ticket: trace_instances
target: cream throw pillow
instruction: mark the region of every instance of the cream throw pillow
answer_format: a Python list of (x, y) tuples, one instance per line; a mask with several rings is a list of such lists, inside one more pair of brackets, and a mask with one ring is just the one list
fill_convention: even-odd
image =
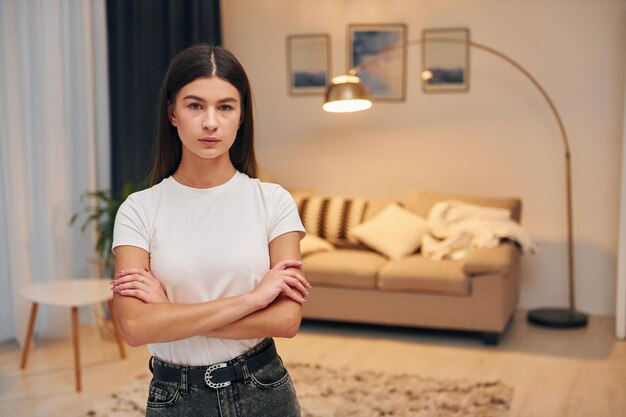
[(393, 260), (398, 260), (416, 251), (419, 247), (422, 241), (423, 236), (429, 233), (429, 229), (426, 220), (394, 203), (388, 205), (379, 213), (371, 219), (355, 227), (351, 231), (351, 235), (369, 247)]
[(311, 234), (307, 234), (300, 242), (300, 247), (302, 256), (316, 252), (329, 251), (336, 248), (329, 242), (317, 236)]

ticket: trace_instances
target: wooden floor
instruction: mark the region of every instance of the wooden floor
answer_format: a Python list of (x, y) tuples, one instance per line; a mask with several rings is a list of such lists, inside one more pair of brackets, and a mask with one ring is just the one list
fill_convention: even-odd
[[(306, 322), (295, 339), (277, 339), (278, 349), (285, 362), (319, 363), (335, 368), (346, 367), (353, 370), (377, 370), (395, 373), (406, 372), (441, 378), (468, 378), (476, 380), (501, 380), (515, 388), (511, 413), (512, 417), (626, 417), (626, 342), (614, 340), (614, 319), (606, 317), (592, 317), (588, 328), (576, 330), (551, 330), (529, 326), (520, 311), (498, 347), (485, 347), (474, 334), (311, 322)], [(146, 348), (127, 348), (128, 358), (120, 361), (115, 343), (102, 341), (94, 327), (82, 327), (81, 332), (81, 358), (83, 370), (83, 392), (75, 393), (71, 340), (43, 341), (37, 339), (25, 372), (19, 370), (20, 350), (15, 342), (0, 344), (0, 416), (72, 416), (109, 392), (127, 383), (137, 374), (147, 372), (148, 353)]]

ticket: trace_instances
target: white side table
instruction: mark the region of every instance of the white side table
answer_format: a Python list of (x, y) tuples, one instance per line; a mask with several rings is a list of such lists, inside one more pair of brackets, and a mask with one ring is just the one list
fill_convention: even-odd
[(107, 302), (111, 312), (116, 337), (121, 358), (125, 359), (126, 355), (123, 343), (113, 314), (112, 301), (113, 295), (107, 280), (99, 279), (72, 279), (49, 282), (29, 284), (19, 290), (20, 295), (32, 302), (31, 310), (26, 338), (23, 348), (20, 368), (25, 370), (30, 347), (32, 343), (34, 327), (39, 304), (56, 306), (71, 307), (71, 316), (76, 384), (76, 391), (81, 391), (81, 373), (80, 368), (78, 307)]

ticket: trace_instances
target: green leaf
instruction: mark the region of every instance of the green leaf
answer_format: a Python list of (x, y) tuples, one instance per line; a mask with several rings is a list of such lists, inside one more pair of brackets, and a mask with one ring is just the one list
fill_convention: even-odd
[(80, 200), (85, 206), (70, 217), (69, 225), (73, 226), (81, 217), (86, 216), (81, 225), (81, 232), (85, 232), (88, 227), (93, 224), (98, 233), (98, 237), (95, 242), (94, 249), (109, 268), (112, 264), (113, 255), (110, 249), (113, 238), (114, 223), (117, 212), (122, 204), (130, 194), (145, 188), (144, 183), (136, 184), (128, 182), (124, 185), (121, 197), (117, 198), (108, 189), (89, 191), (82, 194)]

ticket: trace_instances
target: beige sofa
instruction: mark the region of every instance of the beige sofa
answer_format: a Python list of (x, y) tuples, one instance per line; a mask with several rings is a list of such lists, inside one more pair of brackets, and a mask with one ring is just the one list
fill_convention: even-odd
[[(391, 260), (368, 248), (346, 238), (345, 230), (337, 235), (337, 227), (329, 224), (328, 214), (320, 216), (322, 206), (328, 209), (334, 207), (345, 213), (339, 215), (351, 227), (372, 218), (393, 201), (388, 199), (347, 199), (294, 195), (308, 234), (329, 235), (328, 229), (334, 228), (334, 238), (328, 238), (336, 249), (305, 254), (303, 258), (306, 276), (313, 286), (310, 299), (304, 306), (304, 318), (348, 322), (458, 330), (479, 332), (486, 344), (497, 344), (500, 336), (505, 330), (517, 306), (519, 295), (518, 267), (520, 252), (517, 244), (505, 242), (494, 248), (472, 250), (465, 259), (456, 261), (448, 260), (435, 261), (422, 256), (419, 251), (401, 259)], [(401, 201), (396, 201), (404, 208), (425, 218), (434, 204), (439, 201), (454, 200), (482, 206), (506, 208), (511, 211), (511, 218), (520, 223), (521, 203), (519, 199), (472, 198), (466, 196), (411, 192)], [(361, 219), (346, 219), (345, 208), (357, 205), (363, 209)], [(310, 206), (314, 200), (317, 206), (312, 210)]]

